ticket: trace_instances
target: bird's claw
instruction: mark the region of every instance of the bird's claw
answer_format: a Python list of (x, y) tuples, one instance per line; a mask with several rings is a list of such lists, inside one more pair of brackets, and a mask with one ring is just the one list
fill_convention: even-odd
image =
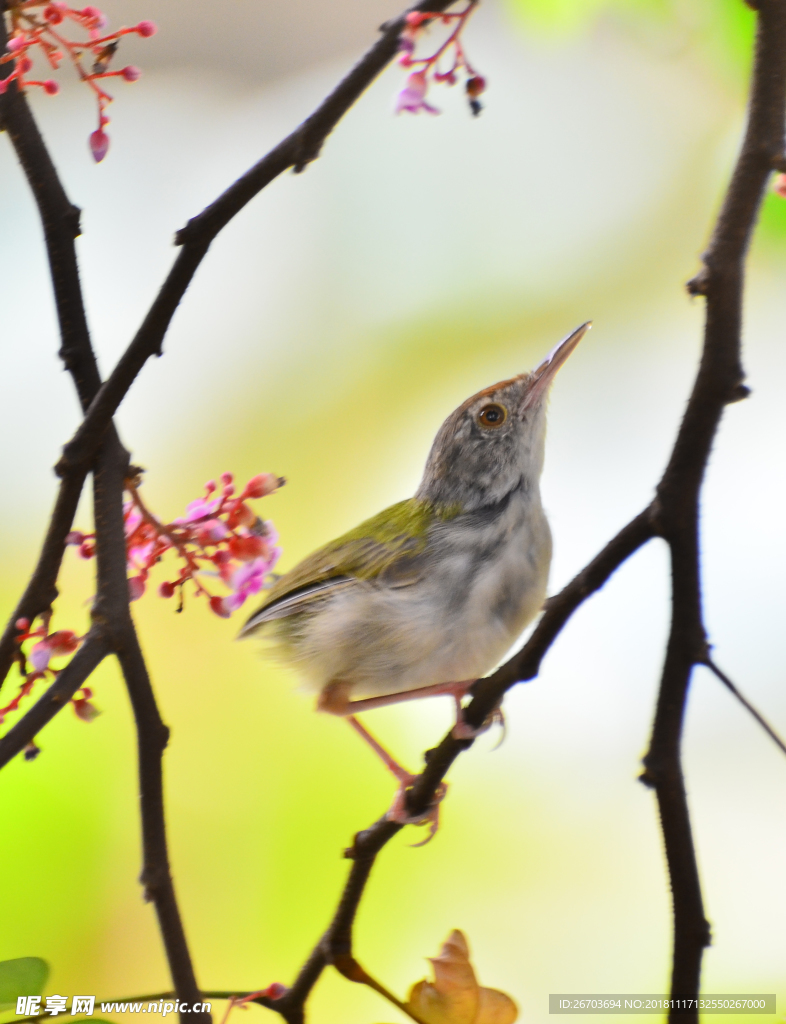
[(473, 740), (497, 723), (502, 729), (501, 736), (494, 749), (500, 746), (506, 737), (506, 721), (500, 702), (487, 717), (479, 728), (475, 728), (465, 721), (462, 710), (457, 708), (457, 720), (452, 732), (453, 738), (460, 740)]
[(418, 815), (410, 815), (407, 810), (406, 803), (407, 793), (411, 788), (418, 776), (409, 776), (401, 780), (393, 803), (385, 816), (387, 820), (404, 825), (423, 825), (428, 823), (430, 827), (428, 836), (420, 842), (411, 845), (415, 848), (424, 846), (433, 838), (439, 828), (439, 807), (447, 792), (447, 784), (443, 782), (439, 784), (429, 808), (424, 812)]

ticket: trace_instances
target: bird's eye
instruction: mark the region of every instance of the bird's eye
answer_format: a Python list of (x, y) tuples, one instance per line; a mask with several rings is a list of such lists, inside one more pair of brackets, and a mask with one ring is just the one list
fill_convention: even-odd
[(493, 429), (500, 427), (505, 421), (507, 417), (507, 410), (502, 406), (498, 404), (489, 404), (482, 409), (478, 415), (478, 421), (482, 427)]

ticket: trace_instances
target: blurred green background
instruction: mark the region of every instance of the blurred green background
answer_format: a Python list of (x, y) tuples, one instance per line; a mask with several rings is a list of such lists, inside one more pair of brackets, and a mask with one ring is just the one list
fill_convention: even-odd
[[(320, 543), (415, 489), (435, 428), (471, 392), (531, 366), (565, 333), (590, 317), (596, 326), (559, 377), (552, 396), (544, 496), (555, 536), (554, 592), (650, 497), (683, 410), (700, 346), (703, 305), (685, 296), (740, 139), (753, 15), (740, 1), (486, 0), (465, 33), (470, 57), (490, 82), (482, 117), (472, 120), (458, 88), (433, 90), (440, 118), (390, 115), (403, 70), (390, 68), (335, 131), (316, 165), (273, 182), (217, 239), (176, 316), (161, 359), (147, 365), (117, 417), (124, 440), (144, 467), (146, 500), (164, 518), (177, 516), (210, 476), (276, 471), (288, 486), (259, 505), (281, 532), (284, 570)], [(497, 751), (489, 734), (454, 766), (440, 834), (425, 849), (408, 848), (422, 834), (406, 828), (380, 857), (357, 923), (357, 954), (367, 969), (403, 996), (453, 926), (467, 932), (481, 981), (512, 993), (526, 1022), (547, 1020), (549, 992), (666, 992), (669, 972), (671, 907), (653, 796), (635, 781), (648, 736), (669, 613), (667, 557), (654, 542), (574, 617), (535, 680), (507, 697), (508, 739)], [(202, 986), (247, 990), (290, 981), (329, 918), (347, 869), (341, 850), (390, 803), (392, 781), (340, 720), (316, 715), (287, 672), (270, 666), (195, 599), (182, 616), (152, 593), (133, 608), (165, 719), (173, 729), (165, 770), (174, 880)], [(154, 40), (123, 42), (123, 56), (146, 72), (136, 87), (117, 85), (108, 159), (95, 167), (86, 149), (95, 111), (80, 87), (33, 101), (72, 199), (84, 209), (79, 255), (95, 344), (105, 373), (128, 342), (172, 259), (171, 234), (307, 114), (398, 8), (391, 0), (231, 0), (115, 0), (106, 7), (114, 25), (151, 17), (160, 24)], [(152, 909), (141, 901), (134, 740), (129, 708), (114, 664), (105, 664), (92, 682), (102, 716), (88, 727), (66, 711), (39, 736), (43, 754), (30, 765), (17, 758), (0, 778), (3, 827), (0, 958), (39, 955), (53, 963), (49, 992), (124, 997), (169, 987)], [(744, 338), (752, 399), (729, 409), (713, 453), (702, 516), (707, 619), (718, 662), (783, 733), (786, 726), (782, 665), (783, 571), (786, 203), (769, 196), (751, 259)], [(685, 740), (687, 779), (713, 945), (705, 957), (704, 991), (786, 993), (786, 891), (784, 887), (786, 764), (774, 746), (708, 674), (696, 671)], [(50, 467), (79, 418), (70, 380), (62, 373), (39, 225), (7, 141), (0, 146), (4, 367), (0, 388), (3, 567), (0, 609), (9, 614), (33, 564), (56, 486)], [(366, 721), (413, 770), (450, 723), (448, 700), (374, 711)], [(327, 972), (312, 996), (315, 1024), (366, 1024), (403, 1019), (374, 994)], [(93, 567), (68, 554), (55, 625), (84, 630)]]

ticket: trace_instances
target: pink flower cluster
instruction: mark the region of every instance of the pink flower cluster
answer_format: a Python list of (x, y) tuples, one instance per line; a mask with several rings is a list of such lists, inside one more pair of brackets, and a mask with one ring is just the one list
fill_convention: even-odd
[[(140, 497), (137, 478), (125, 481), (129, 497), (124, 507), (130, 601), (137, 600), (145, 592), (150, 572), (168, 550), (173, 549), (179, 557), (180, 565), (176, 578), (159, 584), (159, 596), (169, 598), (179, 592), (180, 600), (178, 611), (182, 609), (185, 583), (192, 582), (196, 594), (207, 598), (211, 609), (220, 617), (228, 617), (263, 588), (281, 553), (273, 525), (259, 518), (247, 502), (269, 495), (283, 485), (283, 479), (268, 473), (256, 475), (236, 496), (232, 473), (223, 473), (220, 486), (212, 480), (205, 485), (205, 494), (188, 505), (184, 516), (165, 525), (148, 510)], [(91, 558), (95, 552), (94, 535), (75, 531), (68, 535), (67, 543), (78, 547), (82, 558)], [(205, 577), (219, 579), (230, 592), (224, 595), (212, 594), (206, 586)]]
[[(60, 0), (7, 0), (6, 6), (9, 22), (9, 39), (6, 53), (0, 56), (0, 65), (13, 62), (13, 69), (8, 77), (0, 79), (0, 94), (4, 93), (13, 80), (21, 90), (31, 86), (41, 87), (49, 96), (59, 93), (59, 84), (53, 79), (37, 80), (27, 77), (33, 68), (33, 56), (37, 54), (43, 57), (53, 70), (58, 70), (64, 55), (68, 56), (81, 80), (87, 84), (95, 94), (98, 107), (98, 127), (89, 137), (90, 150), (97, 163), (104, 159), (109, 146), (109, 138), (104, 129), (110, 120), (104, 111), (113, 98), (97, 83), (106, 78), (119, 77), (128, 82), (135, 82), (142, 74), (137, 67), (130, 65), (112, 72), (109, 67), (123, 35), (134, 34), (147, 38), (156, 32), (155, 23), (143, 20), (131, 28), (122, 28), (112, 33), (103, 33), (108, 20), (97, 7), (72, 8)], [(70, 39), (63, 33), (68, 22), (86, 35), (83, 39)]]
[[(248, 503), (273, 493), (286, 482), (269, 472), (254, 476), (237, 495), (231, 473), (222, 474), (220, 486), (212, 480), (205, 485), (205, 495), (188, 504), (185, 515), (165, 525), (146, 508), (139, 494), (139, 475), (124, 482), (129, 498), (124, 504), (129, 600), (137, 600), (145, 592), (150, 572), (168, 550), (173, 549), (181, 562), (175, 579), (160, 583), (157, 593), (165, 599), (180, 594), (179, 611), (183, 608), (184, 586), (190, 581), (197, 595), (206, 597), (213, 612), (226, 619), (266, 585), (281, 553), (272, 523), (261, 520)], [(69, 629), (50, 632), (51, 610), (40, 617), (41, 626), (33, 631), (27, 618), (17, 620), (17, 661), (24, 680), (16, 697), (0, 710), (0, 724), (19, 707), (39, 680), (56, 677), (60, 669), (51, 667), (50, 660), (68, 657), (78, 649), (84, 639)], [(76, 716), (89, 723), (100, 713), (91, 702), (92, 690), (83, 686), (71, 700)], [(81, 558), (90, 559), (95, 555), (95, 535), (73, 530), (66, 538), (66, 544), (78, 547)], [(207, 576), (221, 581), (228, 594), (211, 594), (204, 581)], [(26, 759), (31, 760), (41, 751), (33, 742), (25, 750)]]
[[(31, 630), (29, 620), (24, 618), (17, 620), (16, 627), (19, 633), (16, 639), (18, 645), (17, 660), (24, 680), (15, 698), (8, 704), (0, 709), (0, 724), (11, 713), (17, 710), (23, 700), (31, 691), (37, 681), (50, 677), (55, 678), (60, 670), (50, 667), (50, 660), (70, 656), (78, 649), (83, 639), (70, 630), (59, 630), (49, 633), (51, 613), (41, 616), (42, 624), (37, 630)], [(83, 686), (71, 702), (77, 716), (85, 722), (91, 722), (100, 712), (90, 701), (93, 691)], [(32, 742), (25, 748), (25, 759), (32, 760), (41, 750)], [(35, 641), (27, 650), (23, 646)]]
[[(397, 114), (403, 111), (414, 113), (422, 111), (435, 114), (440, 111), (427, 102), (426, 97), (429, 81), (455, 84), (461, 71), (465, 73), (465, 89), (472, 114), (477, 116), (482, 108), (479, 97), (486, 89), (486, 80), (474, 70), (466, 56), (461, 39), (461, 33), (478, 0), (468, 0), (466, 7), (458, 13), (436, 14), (425, 12), (410, 12), (405, 18), (405, 27), (399, 38), (400, 57), (399, 62), (403, 67), (416, 68), (409, 75), (404, 86), (396, 96), (394, 109)], [(448, 36), (431, 56), (422, 58), (414, 57), (419, 35), (433, 23), (452, 26)], [(445, 57), (450, 66), (441, 71), (440, 62)]]

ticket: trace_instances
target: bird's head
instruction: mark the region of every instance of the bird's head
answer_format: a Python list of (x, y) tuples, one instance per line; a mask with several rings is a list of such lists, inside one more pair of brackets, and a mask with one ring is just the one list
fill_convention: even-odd
[(486, 388), (465, 401), (445, 421), (436, 435), (416, 497), (441, 505), (458, 506), (467, 511), (495, 504), (519, 486), (529, 489), (536, 485), (542, 471), (545, 435), (545, 407), (550, 386), (557, 372), (591, 326), (588, 321), (559, 343), (537, 368)]

